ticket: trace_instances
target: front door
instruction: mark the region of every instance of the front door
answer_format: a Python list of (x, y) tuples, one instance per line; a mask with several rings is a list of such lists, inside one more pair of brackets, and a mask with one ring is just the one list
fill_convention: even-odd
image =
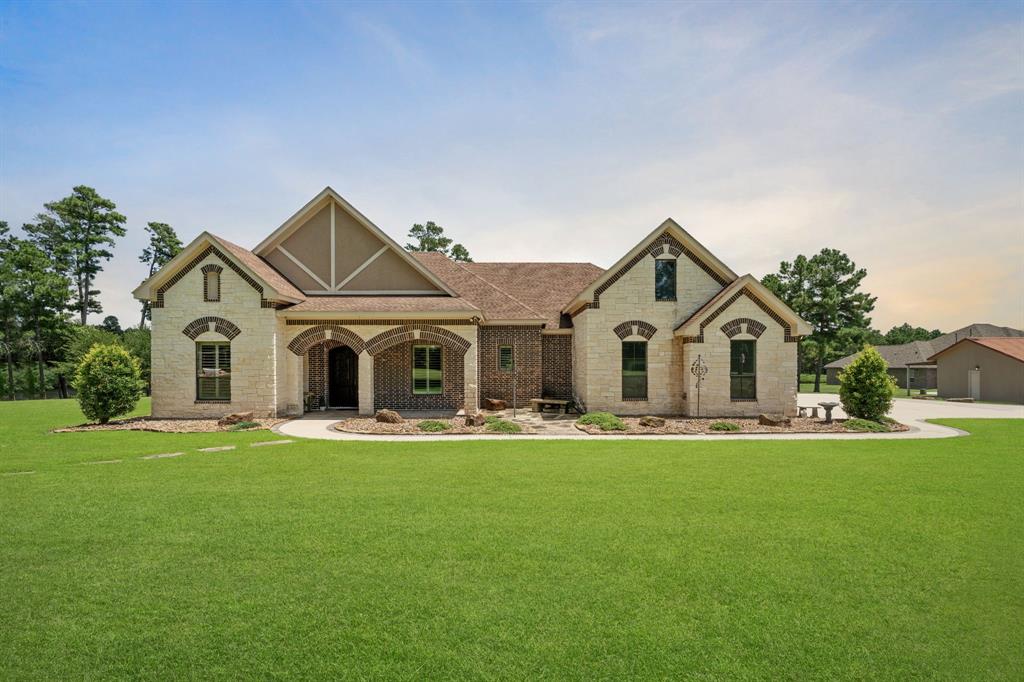
[(349, 346), (339, 346), (329, 350), (328, 361), (329, 370), (328, 381), (329, 407), (336, 408), (358, 408), (358, 356)]
[(981, 373), (980, 369), (971, 369), (968, 373), (968, 377), (969, 397), (975, 400), (981, 400)]

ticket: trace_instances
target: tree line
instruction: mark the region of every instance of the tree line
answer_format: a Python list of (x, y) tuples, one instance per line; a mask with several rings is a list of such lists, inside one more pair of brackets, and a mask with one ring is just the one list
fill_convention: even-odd
[[(48, 391), (55, 391), (59, 397), (67, 397), (71, 378), (82, 357), (97, 343), (121, 345), (139, 360), (147, 384), (150, 364), (149, 309), (142, 303), (138, 327), (123, 329), (117, 317), (107, 315), (99, 325), (89, 325), (89, 317), (103, 312), (95, 279), (111, 256), (117, 239), (126, 235), (126, 217), (117, 211), (115, 203), (88, 186), (79, 185), (66, 197), (45, 204), (32, 222), (22, 225), (22, 237), (12, 233), (6, 221), (0, 221), (0, 357), (5, 368), (0, 374), (0, 395), (6, 399), (46, 397)], [(182, 245), (174, 230), (166, 223), (150, 222), (144, 227), (150, 239), (138, 258), (153, 273), (181, 251)]]

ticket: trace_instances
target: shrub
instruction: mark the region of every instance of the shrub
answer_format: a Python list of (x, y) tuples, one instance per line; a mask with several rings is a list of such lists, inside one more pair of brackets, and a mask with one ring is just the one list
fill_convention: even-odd
[(887, 363), (873, 347), (867, 345), (862, 353), (841, 372), (839, 395), (842, 405), (848, 416), (878, 422), (891, 409), (895, 382), (887, 372)]
[(74, 386), (82, 411), (88, 419), (104, 424), (112, 418), (128, 413), (134, 408), (142, 394), (140, 362), (121, 346), (96, 344), (86, 353), (76, 371), (74, 379)]
[(260, 428), (260, 424), (258, 422), (250, 421), (243, 421), (233, 425), (228, 428), (229, 431), (241, 431), (256, 428)]
[(520, 433), (522, 430), (519, 424), (494, 416), (488, 416), (485, 421), (486, 425), (485, 427), (487, 431), (502, 433)]
[(847, 431), (866, 432), (887, 432), (891, 430), (888, 425), (874, 421), (858, 418), (852, 418), (843, 422), (843, 426)]
[(451, 429), (451, 425), (447, 422), (438, 420), (422, 420), (416, 425), (420, 430), (426, 432), (443, 432)]
[(709, 429), (713, 431), (732, 432), (741, 430), (740, 426), (732, 422), (719, 421), (711, 424)]
[(593, 425), (598, 426), (601, 431), (626, 431), (626, 424), (619, 417), (607, 412), (592, 412), (584, 415), (578, 419), (577, 423), (584, 425)]

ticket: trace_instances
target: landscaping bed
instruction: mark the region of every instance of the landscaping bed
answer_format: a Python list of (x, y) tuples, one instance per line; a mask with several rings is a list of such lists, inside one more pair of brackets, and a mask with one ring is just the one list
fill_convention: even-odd
[(218, 419), (169, 419), (146, 417), (135, 417), (130, 419), (113, 420), (106, 424), (90, 423), (53, 430), (57, 433), (96, 431), (143, 431), (173, 433), (221, 432), (268, 429), (287, 420), (280, 418), (257, 418), (238, 424), (221, 424)]
[[(530, 427), (495, 417), (488, 417), (489, 422), (481, 426), (467, 426), (464, 417), (457, 417), (446, 419), (406, 419), (399, 423), (378, 422), (372, 417), (354, 417), (342, 421), (334, 426), (336, 430), (349, 433), (383, 435), (404, 435), (417, 436), (442, 434), (449, 435), (483, 434), (500, 435), (518, 435), (536, 433)], [(519, 430), (515, 431), (516, 426)]]
[[(606, 422), (603, 430), (599, 424), (582, 424), (577, 422), (575, 426), (578, 430), (591, 435), (663, 435), (706, 434), (710, 435), (748, 433), (850, 433), (855, 431), (845, 427), (846, 420), (834, 420), (830, 425), (819, 419), (803, 417), (791, 418), (789, 426), (772, 426), (760, 424), (758, 418), (665, 418), (663, 426), (641, 426), (641, 417), (619, 417), (624, 429), (608, 428), (612, 425)], [(910, 430), (908, 426), (896, 422), (879, 425), (879, 432), (893, 432)]]

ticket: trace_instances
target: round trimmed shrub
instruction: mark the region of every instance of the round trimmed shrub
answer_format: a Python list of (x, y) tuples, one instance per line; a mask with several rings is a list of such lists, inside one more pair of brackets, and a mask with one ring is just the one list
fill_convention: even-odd
[(133, 410), (142, 395), (141, 367), (139, 361), (121, 346), (96, 344), (86, 353), (76, 371), (73, 383), (82, 412), (90, 420), (105, 424), (112, 418), (126, 414)]
[(840, 375), (840, 384), (839, 395), (841, 404), (849, 417), (879, 422), (891, 409), (895, 382), (887, 372), (888, 365), (874, 347), (868, 345), (860, 354)]

